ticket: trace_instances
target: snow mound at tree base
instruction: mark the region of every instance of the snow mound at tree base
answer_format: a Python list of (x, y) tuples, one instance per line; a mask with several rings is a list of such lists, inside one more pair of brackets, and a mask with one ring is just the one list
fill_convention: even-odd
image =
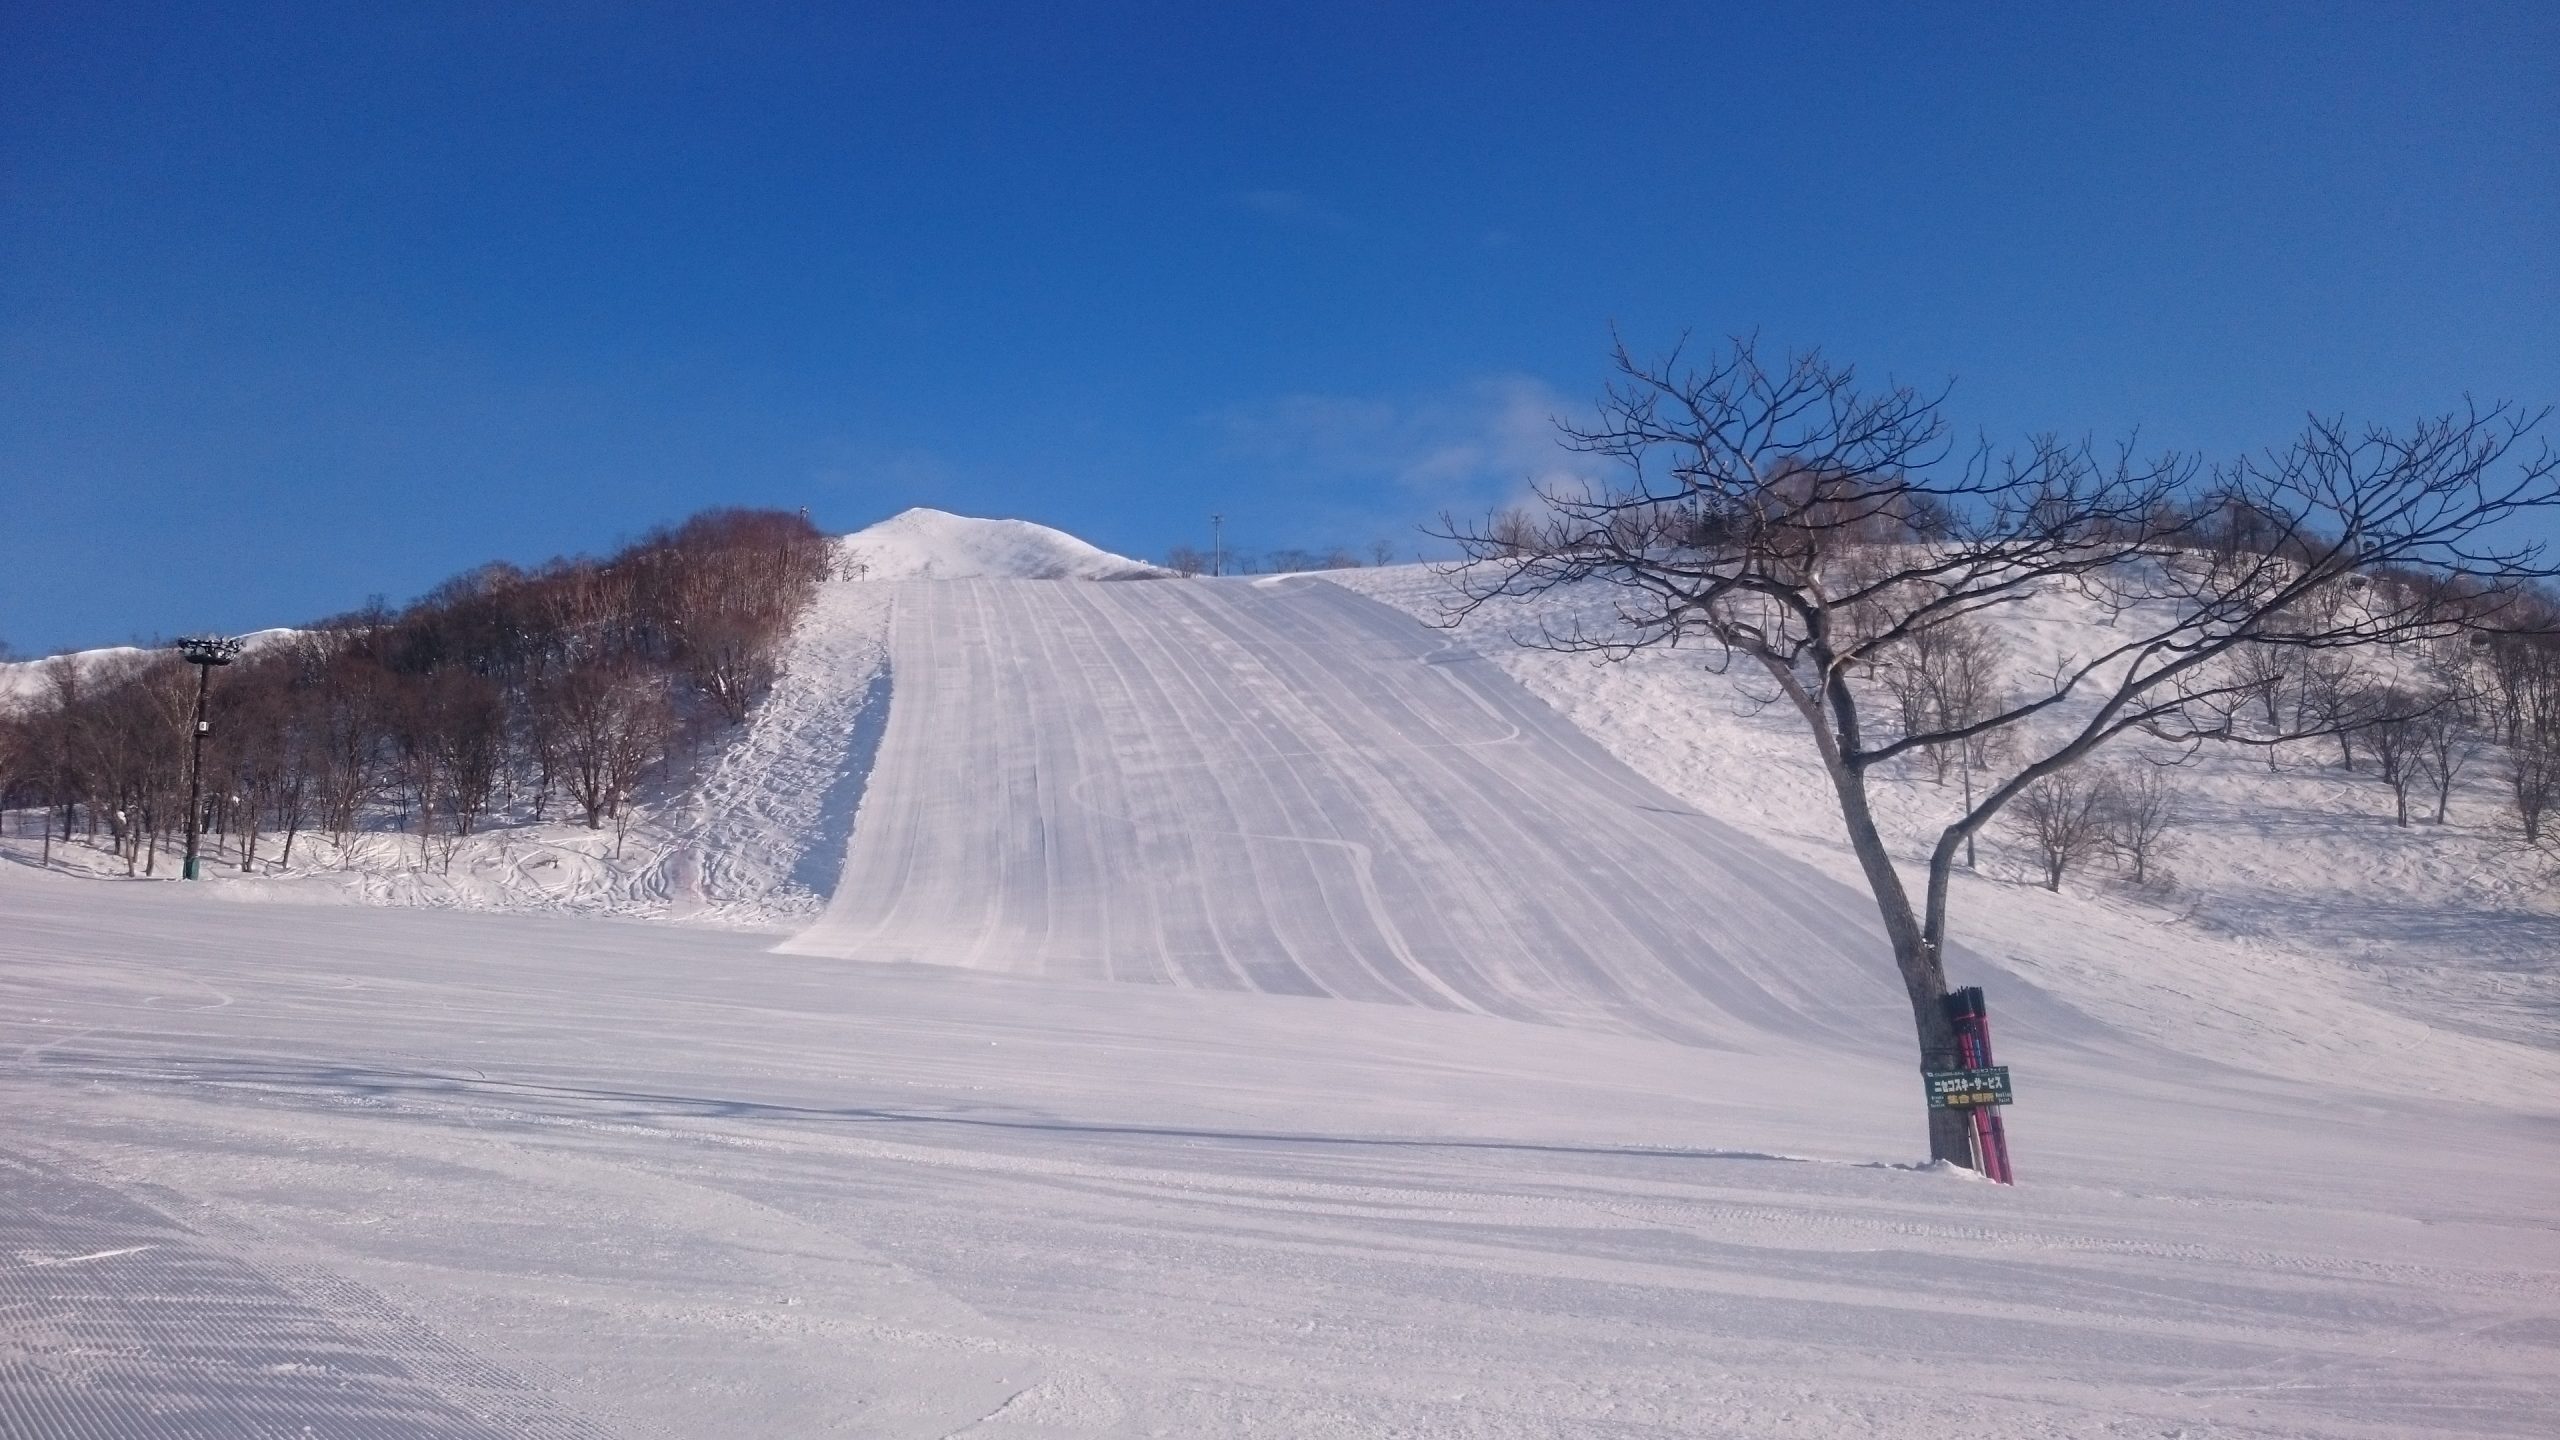
[(868, 580), (1008, 578), (1029, 579), (1115, 580), (1165, 578), (1173, 572), (1103, 550), (1064, 532), (1023, 520), (973, 518), (922, 507), (910, 509), (843, 539), (841, 555), (862, 568), (856, 573)]

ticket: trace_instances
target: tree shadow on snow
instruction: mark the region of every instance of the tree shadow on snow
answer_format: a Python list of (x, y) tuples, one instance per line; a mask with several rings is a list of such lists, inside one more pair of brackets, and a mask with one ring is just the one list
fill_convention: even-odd
[(1073, 1120), (1026, 1111), (936, 1112), (868, 1106), (831, 1107), (486, 1078), (480, 1075), (343, 1065), (291, 1066), (223, 1058), (178, 1059), (145, 1068), (107, 1056), (52, 1052), (40, 1067), (47, 1074), (118, 1085), (163, 1084), (290, 1097), (317, 1108), (397, 1106), (401, 1103), (501, 1106), (519, 1110), (527, 1126), (714, 1120), (756, 1123), (941, 1127), (1051, 1135), (1238, 1145), (1493, 1152), (1680, 1161), (1743, 1161), (1806, 1164), (1855, 1164), (1812, 1157), (1737, 1149), (1564, 1143), (1493, 1138), (1356, 1135)]

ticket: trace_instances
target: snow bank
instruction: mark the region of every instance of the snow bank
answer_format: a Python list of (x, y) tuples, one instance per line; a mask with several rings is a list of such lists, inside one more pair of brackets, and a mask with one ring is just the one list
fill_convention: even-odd
[(844, 554), (867, 580), (1005, 578), (1111, 580), (1162, 578), (1173, 572), (1102, 550), (1066, 533), (1028, 521), (966, 517), (928, 508), (912, 508), (844, 539)]

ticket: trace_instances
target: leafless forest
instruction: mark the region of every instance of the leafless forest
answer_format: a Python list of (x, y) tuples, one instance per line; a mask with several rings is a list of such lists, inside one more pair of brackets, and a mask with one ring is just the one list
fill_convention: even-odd
[[(205, 760), (205, 827), (229, 862), (250, 871), (263, 854), (288, 865), (298, 836), (390, 826), (416, 837), (424, 863), (449, 863), (455, 842), (499, 816), (575, 818), (590, 827), (628, 824), (634, 790), (745, 717), (773, 680), (780, 642), (832, 562), (828, 542), (796, 514), (724, 508), (705, 512), (601, 559), (559, 559), (532, 570), (494, 563), (453, 578), (399, 611), (375, 605), (258, 642), (217, 674)], [(165, 843), (184, 829), (189, 739), (198, 677), (172, 650), (153, 649), (44, 660), (34, 692), (0, 720), (0, 806), (44, 815), (46, 844), (80, 835), (111, 845), (134, 873), (152, 873)]]

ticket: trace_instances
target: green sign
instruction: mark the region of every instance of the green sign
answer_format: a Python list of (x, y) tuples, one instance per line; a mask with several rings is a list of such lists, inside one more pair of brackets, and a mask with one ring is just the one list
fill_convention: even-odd
[(2007, 1105), (2013, 1103), (2009, 1070), (2004, 1065), (1977, 1069), (1924, 1072), (1930, 1108), (1968, 1108), (1986, 1105)]

